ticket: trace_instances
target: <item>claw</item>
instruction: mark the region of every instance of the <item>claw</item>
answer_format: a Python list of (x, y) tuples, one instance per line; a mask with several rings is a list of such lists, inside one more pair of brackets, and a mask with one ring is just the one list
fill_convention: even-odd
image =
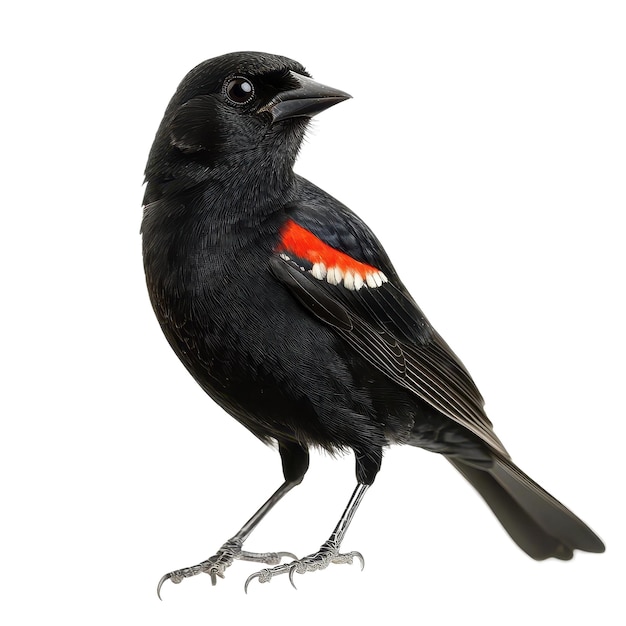
[(283, 558), (288, 557), (294, 560), (298, 560), (298, 557), (294, 554), (290, 552), (278, 552), (276, 553), (278, 557)]
[(172, 577), (172, 573), (168, 573), (163, 576), (160, 580), (157, 587), (157, 592), (158, 597), (162, 602), (162, 599), (160, 595), (160, 590), (164, 582)]
[(210, 575), (212, 586), (215, 586), (217, 583), (217, 576), (218, 576), (222, 579), (226, 578), (222, 571), (216, 568), (211, 568), (207, 573)]
[(298, 589), (297, 588), (294, 581), (294, 574), (296, 571), (296, 564), (294, 563), (289, 569), (289, 580), (292, 586), (296, 591)]
[(249, 584), (252, 580), (256, 578), (260, 578), (260, 572), (256, 572), (252, 574), (247, 578), (247, 579), (244, 586), (244, 591), (247, 595), (247, 591)]
[(362, 572), (364, 569), (365, 563), (363, 555), (359, 552), (358, 551), (354, 551), (350, 553), (350, 556), (358, 558), (360, 562)]
[(252, 580), (256, 578), (262, 583), (270, 582), (272, 578), (274, 573), (273, 569), (266, 568), (254, 573), (248, 577), (244, 586), (244, 590), (247, 594), (247, 589), (249, 584)]

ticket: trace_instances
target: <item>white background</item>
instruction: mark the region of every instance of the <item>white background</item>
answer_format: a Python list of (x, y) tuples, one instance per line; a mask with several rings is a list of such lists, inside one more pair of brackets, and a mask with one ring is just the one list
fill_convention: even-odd
[[(365, 623), (482, 624), (623, 623), (624, 547), (624, 213), (626, 152), (625, 19), (622, 2), (386, 2), (382, 3), (206, 2), (25, 2), (1, 15), (2, 75), (2, 368), (0, 618), (5, 624), (66, 624)], [(392, 448), (349, 533), (343, 548), (364, 552), (366, 568), (339, 566), (297, 578), (297, 593), (283, 578), (242, 591), (254, 564), (236, 563), (214, 589), (206, 576), (163, 587), (164, 603), (157, 600), (155, 586), (163, 572), (196, 563), (213, 553), (281, 482), (279, 455), (262, 445), (206, 398), (170, 351), (152, 314), (143, 281), (139, 235), (143, 170), (149, 147), (167, 102), (185, 73), (203, 59), (244, 48), (296, 57), (319, 80), (355, 96), (317, 118), (296, 169), (356, 210), (375, 229), (416, 300), (473, 373), (498, 433), (521, 466), (598, 531), (608, 547), (606, 555), (578, 554), (572, 562), (534, 562), (517, 549), (470, 487), (441, 458), (410, 448)], [(315, 455), (306, 481), (273, 511), (249, 542), (248, 549), (312, 552), (327, 538), (353, 489), (353, 460)]]

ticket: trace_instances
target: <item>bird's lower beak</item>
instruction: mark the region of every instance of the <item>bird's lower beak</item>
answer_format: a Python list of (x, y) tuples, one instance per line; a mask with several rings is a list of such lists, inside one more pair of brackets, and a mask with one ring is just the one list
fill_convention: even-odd
[(299, 85), (294, 88), (280, 93), (263, 109), (271, 114), (273, 123), (283, 120), (296, 117), (312, 117), (330, 107), (352, 97), (345, 92), (326, 86), (298, 73), (290, 72), (291, 78)]

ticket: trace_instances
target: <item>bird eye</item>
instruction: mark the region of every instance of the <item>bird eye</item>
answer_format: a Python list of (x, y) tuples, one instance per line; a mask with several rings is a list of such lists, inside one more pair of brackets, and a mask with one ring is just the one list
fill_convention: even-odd
[(228, 99), (237, 104), (247, 104), (254, 96), (254, 88), (252, 83), (247, 79), (243, 77), (235, 77), (228, 80), (225, 84), (225, 93)]

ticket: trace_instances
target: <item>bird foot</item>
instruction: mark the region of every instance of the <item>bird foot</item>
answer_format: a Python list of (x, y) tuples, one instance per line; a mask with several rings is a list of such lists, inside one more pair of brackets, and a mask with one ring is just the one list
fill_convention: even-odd
[(225, 570), (236, 560), (250, 561), (274, 565), (280, 564), (282, 558), (287, 557), (297, 559), (295, 555), (289, 552), (277, 552), (255, 553), (242, 550), (242, 541), (238, 539), (230, 539), (221, 547), (215, 555), (197, 565), (170, 572), (164, 575), (159, 582), (157, 588), (157, 595), (161, 600), (160, 591), (164, 581), (170, 580), (176, 584), (180, 583), (183, 579), (203, 573), (208, 574), (211, 578), (212, 585), (216, 585), (218, 576), (223, 579)]
[(252, 580), (257, 579), (261, 583), (269, 582), (276, 576), (287, 573), (291, 584), (295, 589), (294, 576), (295, 573), (303, 574), (309, 572), (324, 569), (332, 563), (339, 564), (352, 564), (355, 557), (358, 558), (361, 564), (361, 571), (364, 567), (364, 558), (360, 552), (354, 551), (344, 554), (339, 554), (339, 546), (334, 540), (330, 539), (322, 545), (319, 551), (304, 558), (270, 568), (263, 569), (251, 575), (247, 580), (245, 584), (245, 591), (247, 592), (248, 585)]

